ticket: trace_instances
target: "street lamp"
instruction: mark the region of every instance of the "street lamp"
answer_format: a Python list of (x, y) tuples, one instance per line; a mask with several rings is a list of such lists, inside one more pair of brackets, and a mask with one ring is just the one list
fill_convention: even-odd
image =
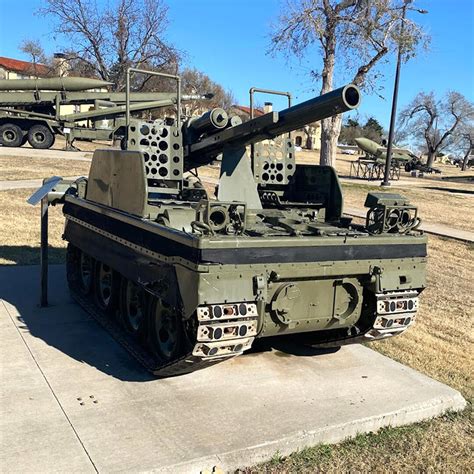
[[(403, 50), (401, 40), (398, 45), (398, 50), (396, 70), (392, 105), (389, 132), (386, 155), (386, 160), (384, 174), (384, 178), (381, 184), (383, 186), (390, 186), (389, 178), (390, 174), (394, 131), (396, 119), (396, 113), (400, 73)], [(414, 0), (405, 0), (402, 8), (402, 12), (400, 32), (400, 39), (403, 39), (405, 21), (407, 6)], [(424, 15), (429, 11), (421, 9), (410, 9)]]

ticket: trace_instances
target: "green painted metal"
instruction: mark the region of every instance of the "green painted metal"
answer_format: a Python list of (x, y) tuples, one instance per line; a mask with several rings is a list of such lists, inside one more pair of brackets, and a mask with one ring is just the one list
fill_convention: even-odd
[(26, 79), (20, 79), (0, 80), (0, 90), (4, 91), (6, 90), (11, 91), (18, 90), (22, 91), (27, 90), (39, 90), (62, 91), (81, 91), (102, 88), (112, 85), (112, 83), (105, 81), (96, 79), (76, 77), (54, 77), (50, 78)]

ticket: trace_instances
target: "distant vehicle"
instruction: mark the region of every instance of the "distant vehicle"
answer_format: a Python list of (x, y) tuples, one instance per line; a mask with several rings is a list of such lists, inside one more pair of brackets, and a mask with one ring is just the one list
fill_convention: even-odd
[[(122, 92), (114, 92), (91, 90), (104, 88), (112, 83), (95, 79), (76, 77), (52, 77), (54, 78), (0, 80), (0, 145), (7, 147), (20, 147), (28, 142), (33, 148), (47, 149), (52, 147), (58, 134), (66, 137), (66, 148), (73, 148), (74, 140), (124, 140), (125, 128), (126, 93)], [(130, 111), (143, 111), (167, 107), (174, 104), (174, 95), (169, 93), (151, 93), (134, 92), (129, 94)], [(91, 105), (91, 110), (75, 113), (61, 114), (60, 106), (67, 105), (78, 106)], [(200, 99), (205, 98), (200, 96), (182, 96), (181, 100)]]
[(339, 144), (337, 146), (340, 151), (341, 154), (354, 155), (358, 154), (356, 153), (358, 152), (354, 149), (355, 147), (351, 145)]
[[(373, 141), (369, 139), (364, 137), (354, 139), (358, 147), (363, 151), (370, 157), (376, 160), (380, 160), (384, 162), (386, 160), (386, 156), (387, 148), (380, 145)], [(414, 158), (419, 158), (413, 153), (409, 149), (396, 148), (392, 148), (392, 160), (399, 162), (407, 162)]]
[[(429, 167), (422, 162), (421, 159), (410, 150), (401, 148), (392, 148), (392, 163), (398, 167), (403, 166), (406, 172), (416, 170), (428, 173), (441, 173), (441, 171), (435, 168)], [(371, 140), (365, 137), (355, 138), (355, 141), (361, 150), (362, 150), (367, 154), (367, 158), (372, 159), (379, 164), (385, 164), (387, 153), (387, 148), (382, 146)]]

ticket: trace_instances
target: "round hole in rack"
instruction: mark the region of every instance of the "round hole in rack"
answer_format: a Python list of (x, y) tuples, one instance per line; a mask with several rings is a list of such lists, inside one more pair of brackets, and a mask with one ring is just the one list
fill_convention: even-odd
[(162, 154), (159, 155), (159, 159), (160, 163), (165, 164), (168, 162), (168, 158), (167, 155), (162, 153)]
[(176, 169), (174, 171), (173, 169), (173, 173), (176, 177), (177, 176), (180, 174), (180, 171)]
[(282, 163), (278, 163), (276, 166), (276, 168), (278, 171), (282, 171), (283, 169), (283, 165)]
[(163, 137), (164, 138), (168, 136), (168, 130), (165, 128), (163, 128), (160, 134), (162, 138)]
[(178, 143), (174, 143), (173, 145), (173, 149), (175, 150), (179, 150), (180, 146)]
[(279, 172), (276, 176), (276, 180), (279, 182), (282, 182), (283, 180), (284, 179), (282, 174), (280, 173)]
[(159, 170), (159, 174), (164, 177), (168, 175), (168, 171), (165, 167), (161, 167)]
[(143, 135), (148, 135), (150, 131), (149, 127), (146, 125), (142, 125), (140, 129), (140, 133)]
[(178, 156), (174, 156), (173, 158), (173, 162), (175, 163), (179, 163), (180, 161), (180, 157)]
[(165, 141), (163, 140), (159, 142), (158, 146), (160, 149), (160, 150), (164, 151), (168, 149), (168, 143)]
[(268, 173), (264, 173), (262, 174), (262, 178), (264, 181), (268, 181), (269, 179), (269, 175)]

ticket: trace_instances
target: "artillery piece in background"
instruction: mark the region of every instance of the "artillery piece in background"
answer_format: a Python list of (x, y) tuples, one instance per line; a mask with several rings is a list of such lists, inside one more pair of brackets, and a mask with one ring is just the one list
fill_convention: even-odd
[[(291, 131), (318, 120), (358, 107), (360, 99), (358, 87), (349, 85), (278, 112), (272, 112), (243, 123), (233, 122), (223, 110), (210, 110), (197, 119), (180, 120), (179, 80), (177, 76), (177, 117), (148, 122), (128, 118), (127, 150), (95, 150), (89, 176), (70, 184), (57, 180), (38, 193), (53, 203), (62, 203), (66, 220), (64, 238), (69, 242), (67, 253), (67, 279), (74, 298), (115, 336), (145, 367), (158, 376), (170, 376), (190, 372), (236, 356), (251, 348), (256, 338), (283, 336), (298, 344), (325, 347), (382, 339), (402, 333), (415, 322), (419, 294), (425, 287), (426, 237), (417, 231), (416, 209), (400, 196), (370, 195), (367, 200), (368, 212), (367, 225), (356, 225), (342, 215), (343, 203), (341, 187), (333, 167), (296, 164)], [(213, 160), (222, 154), (219, 183), (214, 198), (200, 181), (197, 170)], [(272, 149), (272, 139), (283, 136), (284, 148)], [(247, 147), (254, 144), (252, 156), (248, 157)]]
[[(28, 142), (33, 148), (47, 149), (53, 146), (57, 135), (66, 136), (66, 149), (74, 149), (74, 140), (121, 140), (125, 135), (126, 92), (109, 92), (104, 89), (112, 83), (96, 79), (76, 77), (54, 77), (44, 79), (32, 79), (0, 80), (0, 145), (8, 147), (20, 147)], [(136, 92), (129, 95), (130, 111), (146, 111), (169, 106), (175, 104), (175, 94), (162, 92)], [(66, 105), (77, 106), (91, 105), (92, 109), (87, 111), (61, 114), (61, 107)], [(184, 96), (185, 100), (204, 99), (200, 96)]]

